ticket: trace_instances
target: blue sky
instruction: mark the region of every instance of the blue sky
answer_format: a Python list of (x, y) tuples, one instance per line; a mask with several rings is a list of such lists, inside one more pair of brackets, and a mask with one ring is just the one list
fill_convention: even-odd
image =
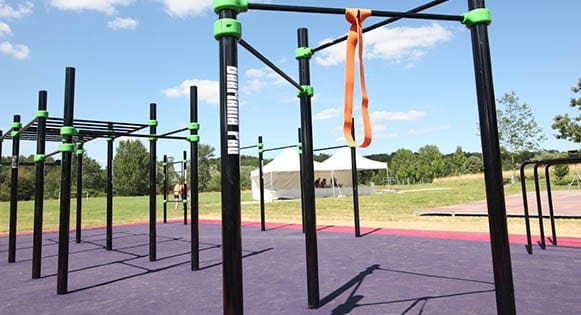
[[(23, 122), (32, 119), (37, 108), (37, 90), (47, 89), (50, 116), (62, 116), (64, 77), (65, 66), (77, 67), (75, 113), (77, 118), (147, 123), (151, 101), (158, 104), (159, 132), (185, 127), (189, 120), (187, 86), (193, 83), (199, 86), (200, 103), (201, 142), (214, 146), (219, 154), (218, 45), (211, 32), (215, 18), (211, 0), (59, 0), (25, 1), (0, 0), (0, 129), (9, 129), (13, 114), (21, 114)], [(366, 34), (364, 38), (366, 77), (373, 123), (373, 143), (361, 154), (390, 153), (400, 148), (416, 149), (428, 144), (436, 144), (443, 153), (452, 153), (459, 144), (466, 151), (481, 152), (477, 128), (477, 111), (472, 57), (469, 31), (460, 23), (405, 20)], [(548, 149), (565, 150), (575, 148), (575, 144), (554, 138), (550, 125), (555, 115), (569, 112), (570, 89), (581, 75), (580, 46), (577, 23), (581, 2), (576, 0), (564, 0), (557, 3), (537, 0), (487, 1), (492, 14), (492, 23), (489, 28), (496, 98), (513, 90), (533, 109), (535, 117), (548, 139), (542, 146)], [(254, 145), (259, 134), (264, 137), (265, 148), (296, 143), (299, 121), (299, 104), (293, 87), (281, 80), (240, 46), (239, 54), (241, 146)], [(243, 30), (243, 38), (298, 81), (297, 64), (294, 58), (297, 27), (308, 27), (311, 47), (345, 34), (349, 27), (343, 16), (254, 11), (239, 15)], [(315, 148), (344, 144), (341, 133), (343, 97), (344, 46), (339, 46), (315, 54), (311, 64), (311, 80), (315, 90), (312, 109)], [(427, 1), (271, 1), (270, 2), (303, 5), (343, 7), (356, 6), (381, 10), (405, 11)], [(184, 141), (159, 141), (158, 155), (179, 156), (189, 146)], [(467, 11), (467, 1), (452, 0), (429, 11), (433, 13), (460, 14)], [(101, 162), (105, 159), (105, 141), (96, 141), (87, 146), (90, 156)], [(22, 155), (34, 154), (34, 144), (22, 145)], [(364, 23), (369, 25), (382, 19), (370, 17)], [(243, 154), (256, 154), (256, 150), (246, 150)], [(4, 154), (9, 153), (9, 146), (4, 143)], [(46, 150), (57, 149), (55, 143)]]

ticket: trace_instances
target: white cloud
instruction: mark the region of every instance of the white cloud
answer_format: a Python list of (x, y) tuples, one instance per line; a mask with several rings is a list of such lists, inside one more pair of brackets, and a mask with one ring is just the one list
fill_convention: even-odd
[(0, 0), (0, 17), (11, 18), (20, 18), (24, 16), (32, 13), (33, 3), (29, 1), (25, 1), (24, 3), (20, 3), (17, 8), (13, 8), (10, 4), (6, 4), (4, 0)]
[(242, 91), (247, 94), (251, 94), (255, 92), (259, 92), (269, 85), (273, 85), (276, 86), (284, 84), (286, 82), (283, 78), (267, 66), (260, 68), (251, 68), (245, 71), (245, 76), (251, 80), (244, 81), (244, 86), (242, 87)]
[[(450, 40), (453, 34), (442, 26), (436, 23), (434, 23), (429, 26), (415, 27), (401, 27), (389, 28), (385, 27), (365, 33), (363, 40), (364, 44), (364, 57), (370, 59), (381, 59), (399, 63), (404, 62), (412, 64), (426, 54), (426, 50), (440, 43)], [(328, 48), (322, 51), (317, 55), (315, 59), (320, 65), (327, 66), (333, 66), (344, 62), (345, 58), (345, 42)], [(327, 38), (320, 43), (329, 41)]]
[(407, 133), (410, 135), (419, 135), (423, 134), (430, 133), (437, 131), (449, 129), (451, 127), (448, 125), (439, 125), (441, 126), (436, 126), (432, 127), (417, 129), (412, 129)]
[(396, 112), (380, 111), (372, 112), (370, 115), (370, 119), (373, 121), (383, 120), (396, 121), (411, 121), (420, 119), (425, 117), (426, 113), (422, 111), (411, 110), (406, 112)]
[(341, 110), (338, 108), (327, 108), (316, 114), (315, 115), (313, 118), (315, 120), (324, 120), (331, 119), (337, 117), (341, 114)]
[(51, 5), (59, 9), (64, 10), (70, 10), (74, 11), (85, 10), (92, 10), (103, 13), (109, 15), (117, 15), (118, 11), (116, 7), (121, 6), (126, 6), (130, 4), (134, 0), (51, 0)]
[(215, 104), (219, 104), (219, 82), (217, 81), (197, 79), (192, 79), (190, 80), (186, 80), (177, 86), (163, 90), (164, 95), (170, 97), (174, 97), (189, 96), (190, 86), (198, 86), (198, 96), (203, 100), (208, 103)]
[(132, 18), (129, 17), (125, 18), (117, 17), (113, 20), (108, 22), (107, 25), (108, 27), (116, 30), (119, 29), (127, 29), (134, 30), (139, 25), (138, 21)]
[(5, 23), (0, 21), (0, 37), (8, 36), (12, 35), (12, 33), (11, 29), (9, 25)]
[(213, 7), (213, 0), (164, 0), (165, 10), (166, 13), (173, 17), (183, 18), (190, 15), (195, 16), (199, 16), (211, 11)]
[(252, 94), (253, 92), (257, 92), (262, 90), (266, 86), (266, 82), (262, 80), (257, 79), (253, 79), (245, 82), (245, 84), (242, 89), (242, 91), (246, 94)]
[(0, 43), (0, 52), (2, 53), (10, 56), (17, 59), (24, 59), (28, 58), (29, 54), (29, 49), (26, 45), (16, 44), (14, 45), (8, 42), (4, 42)]

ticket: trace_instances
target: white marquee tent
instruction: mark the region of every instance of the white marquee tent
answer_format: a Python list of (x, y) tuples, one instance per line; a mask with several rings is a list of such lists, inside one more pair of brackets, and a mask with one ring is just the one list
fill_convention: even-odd
[[(269, 201), (277, 199), (296, 199), (300, 198), (300, 158), (298, 153), (293, 149), (285, 149), (272, 161), (263, 167), (264, 189), (265, 200)], [(326, 179), (327, 187), (315, 189), (316, 197), (325, 197), (345, 195), (352, 195), (351, 164), (351, 153), (349, 148), (344, 148), (339, 150), (332, 156), (322, 163), (314, 161), (315, 179)], [(356, 155), (357, 170), (387, 169), (387, 163), (375, 161), (358, 155)], [(259, 179), (259, 169), (251, 171), (251, 182), (253, 199), (260, 200)], [(367, 195), (376, 193), (374, 187), (363, 185), (358, 185), (358, 193), (361, 195)]]

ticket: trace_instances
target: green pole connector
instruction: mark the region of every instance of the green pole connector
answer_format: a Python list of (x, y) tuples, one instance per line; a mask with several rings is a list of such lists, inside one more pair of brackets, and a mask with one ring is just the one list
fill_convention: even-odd
[(85, 151), (82, 149), (78, 149), (77, 151), (76, 149), (76, 154), (79, 155), (83, 155)]
[(156, 120), (149, 120), (148, 122), (148, 126), (158, 126), (158, 121)]
[(12, 122), (12, 126), (11, 124), (12, 129), (17, 130), (21, 129), (22, 128), (22, 124), (19, 122)]
[(186, 138), (188, 142), (199, 142), (200, 137), (198, 136), (200, 135), (188, 135)]
[(299, 154), (302, 154), (303, 153), (302, 148), (302, 143), (300, 142), (298, 143), (297, 144), (297, 150)]
[(485, 8), (477, 8), (479, 9), (475, 9), (461, 15), (464, 17), (462, 23), (469, 27), (478, 24), (485, 24), (489, 25), (491, 22), (491, 15), (490, 10), (489, 10)]
[(187, 199), (183, 199), (182, 203), (185, 204), (187, 203)]
[(188, 129), (191, 130), (199, 130), (200, 125), (199, 124), (198, 122), (190, 122), (188, 126)]
[(62, 152), (73, 152), (74, 150), (75, 145), (72, 143), (62, 143), (59, 147), (59, 151)]
[(297, 90), (297, 97), (306, 96), (312, 97), (314, 94), (314, 90), (312, 86), (308, 85), (302, 85), (302, 90)]
[(238, 20), (229, 18), (224, 18), (217, 20), (214, 24), (214, 34), (215, 40), (225, 36), (233, 36), (240, 40), (241, 35), (242, 31), (241, 28), (241, 24)]
[(237, 15), (239, 13), (246, 12), (248, 9), (248, 0), (214, 0), (214, 9), (215, 13), (219, 13), (221, 10), (225, 10), (227, 9), (231, 10), (236, 11)]
[(166, 166), (169, 164), (165, 162), (164, 163), (163, 161), (162, 166)]
[(104, 139), (107, 141), (113, 141), (113, 138), (111, 137), (105, 137)]
[(19, 131), (11, 131), (11, 137), (14, 138), (19, 137), (20, 133)]
[(60, 130), (60, 135), (65, 136), (71, 136), (79, 134), (79, 130), (71, 126), (63, 126)]
[(165, 205), (168, 201), (167, 200), (163, 200), (163, 202)]
[(312, 57), (313, 53), (312, 49), (307, 47), (300, 47), (295, 50), (295, 58), (298, 59), (306, 58), (309, 59)]
[(45, 155), (43, 154), (37, 154), (35, 155), (34, 156), (34, 162), (40, 162), (45, 160)]
[(46, 118), (50, 115), (48, 115), (48, 111), (44, 110), (38, 110), (36, 113), (36, 117), (39, 118)]
[(150, 142), (157, 141), (157, 136), (155, 135), (150, 135), (150, 137), (148, 137), (148, 139)]

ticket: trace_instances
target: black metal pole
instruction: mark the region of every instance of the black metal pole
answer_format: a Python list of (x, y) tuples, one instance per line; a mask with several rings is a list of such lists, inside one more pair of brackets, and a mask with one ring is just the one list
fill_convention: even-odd
[(526, 165), (534, 163), (529, 161), (526, 161), (521, 165), (520, 170), (521, 186), (524, 211), (525, 226), (526, 232), (527, 242), (526, 249), (528, 254), (533, 254), (531, 235), (530, 222), (528, 206), (528, 201), (526, 185), (526, 181), (524, 169), (525, 169)]
[(260, 211), (261, 227), (261, 231), (265, 231), (266, 230), (265, 221), (265, 211), (264, 188), (264, 183), (262, 163), (263, 163), (263, 141), (262, 136), (258, 136), (258, 149), (259, 171), (259, 177), (260, 199)]
[(542, 209), (542, 202), (540, 192), (540, 188), (538, 174), (538, 167), (541, 163), (536, 163), (534, 166), (533, 170), (534, 174), (535, 192), (536, 200), (537, 204), (538, 218), (539, 224), (540, 242), (539, 244), (541, 249), (546, 249), (546, 245), (545, 241), (544, 230), (543, 218)]
[(300, 178), (301, 188), (300, 186), (301, 192), (301, 212), (302, 232), (304, 235), (305, 231), (305, 200), (304, 196), (305, 196), (303, 183), (304, 171), (304, 156), (302, 152), (302, 133), (301, 128), (298, 128), (298, 148), (300, 160), (299, 166), (300, 168), (299, 172)]
[(20, 142), (21, 119), (20, 115), (14, 115), (12, 129), (12, 150), (11, 173), (10, 205), (9, 222), (9, 239), (8, 260), (9, 264), (15, 262), (16, 246), (17, 216), (18, 198), (17, 194), (18, 190), (18, 175)]
[(77, 149), (76, 153), (77, 161), (77, 188), (76, 199), (77, 197), (76, 204), (76, 243), (81, 243), (82, 223), (82, 193), (83, 161), (83, 153), (84, 155), (83, 146), (83, 140), (81, 135), (77, 144)]
[(187, 202), (188, 204), (187, 183), (187, 151), (183, 151), (183, 161), (182, 165), (183, 169), (182, 172), (184, 189), (182, 191), (183, 214), (183, 219), (184, 225), (187, 225), (187, 217), (188, 209)]
[[(354, 220), (355, 234), (356, 237), (361, 237), (360, 226), (359, 205), (358, 184), (357, 168), (356, 157), (356, 150), (355, 146), (350, 148), (351, 154), (352, 187), (353, 197)], [(355, 138), (355, 133), (354, 120), (352, 117), (352, 123), (351, 134), (354, 140)]]
[[(221, 145), (221, 172), (222, 228), (223, 278), (223, 292), (224, 314), (243, 314), (242, 259), (241, 234), (240, 172), (239, 131), (238, 63), (237, 36), (230, 33), (215, 34), (219, 42), (220, 82), (220, 123)], [(232, 25), (239, 23), (236, 19), (238, 12), (232, 9), (223, 9), (218, 12), (219, 19), (217, 23)]]
[[(112, 250), (112, 237), (113, 197), (113, 159), (114, 137), (107, 137), (107, 161), (106, 178), (107, 176), (106, 185), (106, 246), (106, 250)], [(107, 128), (113, 132), (113, 124), (109, 123)]]
[[(72, 134), (63, 135), (63, 143), (61, 146), (62, 155), (61, 170), (61, 183), (60, 206), (59, 229), (58, 268), (57, 266), (57, 294), (66, 294), (68, 290), (68, 272), (69, 240), (70, 218), (71, 175), (72, 153), (74, 146), (72, 142)], [(74, 119), (74, 98), (75, 76), (75, 69), (71, 67), (67, 67), (65, 81), (63, 126), (72, 128)]]
[(34, 216), (33, 241), (32, 264), (32, 279), (39, 279), (41, 276), (42, 239), (43, 211), (44, 189), (44, 159), (46, 139), (45, 135), (46, 133), (47, 102), (47, 91), (39, 91), (37, 119), (37, 137), (35, 163), (36, 163), (35, 178), (35, 193)]
[(198, 130), (199, 130), (198, 115), (198, 103), (197, 86), (190, 86), (190, 120), (191, 124), (190, 128), (190, 158), (191, 162), (190, 171), (191, 208), (190, 217), (191, 215), (190, 223), (191, 227), (190, 231), (191, 237), (191, 271), (199, 270), (199, 176), (198, 145), (199, 141)]
[(551, 226), (552, 236), (551, 243), (556, 246), (557, 244), (557, 239), (555, 222), (553, 204), (552, 200), (552, 196), (550, 180), (550, 174), (549, 169), (552, 164), (549, 164), (549, 163), (545, 165), (545, 173), (546, 185), (549, 208), (550, 222)]
[(149, 123), (150, 129), (150, 141), (149, 186), (149, 261), (156, 261), (156, 169), (157, 165), (156, 152), (156, 142), (157, 138), (155, 136), (157, 131), (156, 104), (151, 102), (150, 107), (150, 119)]
[[(320, 300), (319, 289), (318, 264), (316, 218), (314, 178), (313, 147), (312, 122), (311, 101), (311, 96), (302, 91), (300, 99), (300, 103), (302, 140), (303, 164), (304, 168), (303, 174), (302, 185), (304, 190), (305, 218), (305, 231), (306, 253), (307, 274), (308, 308), (318, 308)], [(310, 67), (308, 58), (298, 58), (300, 86), (310, 86)], [(298, 31), (298, 48), (308, 48), (308, 32), (306, 28), (300, 28)]]
[[(475, 76), (478, 103), (480, 132), (484, 165), (484, 170), (491, 244), (493, 268), (495, 283), (497, 310), (499, 314), (516, 314), (512, 266), (509, 245), (501, 163), (494, 93), (490, 52), (487, 28), (487, 24), (476, 24), (470, 26), (472, 42)], [(484, 8), (484, 0), (468, 0), (469, 10)]]
[(167, 180), (168, 174), (167, 170), (168, 166), (168, 162), (167, 155), (164, 155), (163, 158), (163, 222), (167, 224), (167, 208), (168, 196), (167, 192), (168, 186), (168, 182)]

